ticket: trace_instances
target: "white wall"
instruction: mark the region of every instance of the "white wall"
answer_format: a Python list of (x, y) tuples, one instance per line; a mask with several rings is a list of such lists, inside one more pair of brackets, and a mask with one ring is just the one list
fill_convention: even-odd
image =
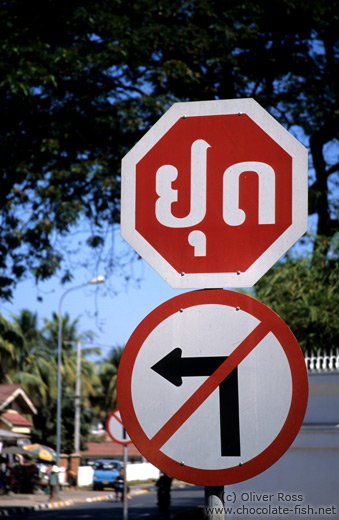
[(309, 373), (309, 396), (308, 405), (304, 421), (305, 424), (339, 424), (339, 372), (329, 372), (325, 373), (321, 372)]
[(93, 477), (94, 471), (92, 467), (90, 466), (80, 466), (78, 469), (78, 482), (77, 482), (79, 487), (88, 486), (92, 485), (93, 481)]
[[(289, 450), (270, 468), (261, 474), (242, 483), (232, 485), (225, 488), (225, 497), (229, 498), (227, 505), (233, 507), (247, 507), (241, 516), (243, 519), (247, 513), (251, 520), (262, 518), (278, 518), (260, 510), (260, 514), (248, 514), (249, 508), (276, 507), (281, 506), (289, 509), (289, 513), (279, 517), (296, 518), (313, 518), (322, 519), (339, 518), (339, 373), (309, 373), (309, 384), (310, 388), (308, 405), (303, 426)], [(318, 507), (327, 507), (327, 514), (320, 514)], [(259, 494), (267, 494), (266, 501), (259, 499)], [(239, 514), (227, 515), (227, 518), (239, 518)], [(307, 508), (303, 514), (295, 506)]]
[(153, 479), (157, 480), (159, 477), (159, 471), (156, 467), (149, 463), (135, 463), (131, 464), (127, 464), (127, 471), (126, 476), (128, 481), (133, 481)]
[[(140, 481), (152, 479), (158, 480), (160, 471), (156, 467), (149, 463), (127, 463), (127, 469), (126, 476), (128, 481)], [(78, 470), (78, 487), (88, 486), (92, 485), (93, 481), (93, 477), (94, 471), (91, 466), (80, 466)]]

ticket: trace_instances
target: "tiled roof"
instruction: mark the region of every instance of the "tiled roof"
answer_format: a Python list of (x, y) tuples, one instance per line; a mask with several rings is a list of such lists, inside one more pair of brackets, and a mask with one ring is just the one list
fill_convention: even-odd
[[(92, 442), (87, 442), (87, 451), (81, 451), (80, 453), (82, 457), (90, 459), (107, 458), (115, 458), (122, 459), (123, 455), (123, 445), (117, 443), (111, 440), (107, 441), (101, 442), (100, 443)], [(134, 457), (140, 459), (142, 456), (135, 446), (132, 444), (128, 444), (128, 458), (130, 459)]]
[(14, 426), (19, 426), (32, 427), (33, 423), (21, 415), (17, 412), (13, 410), (9, 410), (0, 415), (8, 421)]
[(16, 390), (21, 388), (21, 384), (1, 384), (0, 387), (0, 405), (8, 400), (11, 396)]

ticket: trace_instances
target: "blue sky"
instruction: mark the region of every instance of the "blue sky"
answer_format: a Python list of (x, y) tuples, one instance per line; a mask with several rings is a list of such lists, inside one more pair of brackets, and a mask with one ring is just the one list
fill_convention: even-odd
[[(103, 356), (107, 355), (113, 346), (126, 344), (131, 334), (144, 317), (160, 304), (185, 291), (173, 289), (143, 260), (138, 260), (135, 266), (142, 278), (139, 285), (132, 281), (125, 285), (119, 277), (109, 281), (110, 286), (115, 283), (117, 294), (113, 296), (112, 291), (108, 291), (105, 283), (95, 287), (85, 287), (73, 290), (64, 297), (62, 303), (62, 314), (69, 313), (72, 319), (80, 317), (80, 331), (93, 330), (98, 335), (92, 345), (101, 347)], [(40, 285), (38, 293), (33, 282), (28, 280), (19, 284), (14, 293), (14, 297), (11, 303), (1, 302), (0, 311), (3, 316), (11, 320), (12, 314), (17, 314), (24, 308), (38, 313), (39, 326), (43, 326), (44, 318), (51, 319), (53, 311), (57, 313), (60, 299), (67, 289), (83, 283), (92, 278), (80, 269), (75, 272), (74, 280), (69, 284), (62, 286), (56, 277)], [(120, 239), (122, 247), (126, 247), (126, 243)], [(103, 274), (99, 271), (97, 275)], [(38, 297), (42, 297), (42, 302)]]

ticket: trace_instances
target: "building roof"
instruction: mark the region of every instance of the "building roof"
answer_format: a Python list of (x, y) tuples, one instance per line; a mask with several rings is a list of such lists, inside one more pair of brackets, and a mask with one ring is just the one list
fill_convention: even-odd
[[(111, 440), (105, 441), (99, 443), (95, 442), (87, 442), (87, 451), (81, 451), (80, 454), (82, 457), (94, 460), (94, 459), (105, 458), (115, 458), (122, 459), (123, 455), (123, 445), (115, 442)], [(131, 458), (135, 457), (140, 459), (142, 456), (135, 446), (131, 443), (132, 444), (128, 444), (128, 457)]]
[(6, 410), (10, 406), (13, 401), (17, 401), (19, 403), (20, 409), (23, 413), (34, 414), (38, 413), (32, 402), (22, 388), (20, 384), (0, 384), (0, 412)]
[(32, 427), (33, 425), (34, 424), (16, 411), (14, 410), (7, 410), (7, 411), (1, 414), (1, 419), (5, 418), (4, 419), (9, 422), (15, 427), (19, 426), (20, 427)]

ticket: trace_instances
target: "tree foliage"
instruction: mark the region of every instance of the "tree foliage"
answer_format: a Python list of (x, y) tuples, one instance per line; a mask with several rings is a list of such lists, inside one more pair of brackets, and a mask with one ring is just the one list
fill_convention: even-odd
[[(19, 383), (37, 408), (38, 414), (33, 417), (34, 427), (32, 434), (32, 441), (54, 446), (56, 442), (57, 371), (58, 337), (58, 331), (59, 317), (54, 313), (51, 320), (45, 319), (43, 328), (39, 328), (37, 315), (24, 308), (19, 315), (13, 317), (13, 324), (6, 320), (0, 314), (0, 383)], [(63, 452), (72, 454), (74, 443), (74, 420), (75, 410), (74, 401), (76, 390), (77, 366), (77, 354), (76, 343), (86, 340), (92, 340), (94, 336), (92, 331), (79, 332), (79, 326), (78, 319), (71, 321), (67, 313), (62, 319), (62, 362), (61, 366), (62, 386), (62, 413), (61, 446)], [(92, 417), (90, 410), (90, 400), (99, 392), (102, 396), (101, 383), (96, 364), (87, 357), (91, 355), (100, 355), (100, 349), (93, 347), (85, 347), (81, 349), (81, 372), (80, 376), (81, 386), (81, 444), (83, 448), (89, 433)]]
[(317, 215), (318, 235), (331, 237), (338, 229), (337, 210), (339, 113), (339, 61), (339, 0), (298, 2), (290, 0), (228, 1), (209, 0), (136, 0), (132, 3), (121, 0), (45, 1), (1, 1), (0, 32), (0, 297), (9, 299), (16, 283), (31, 272), (37, 281), (49, 278), (61, 269), (62, 281), (68, 281), (72, 275), (65, 262), (65, 248), (59, 242), (85, 220), (89, 223), (87, 246), (97, 252), (109, 272), (114, 266), (111, 250), (108, 257), (103, 255), (112, 226), (119, 221), (120, 201), (120, 161), (122, 156), (173, 102), (242, 97), (253, 97), (309, 146), (311, 163), (310, 176), (310, 214)]
[(255, 287), (255, 295), (264, 303), (273, 309), (291, 328), (304, 352), (326, 352), (335, 351), (338, 346), (338, 327), (337, 318), (339, 306), (339, 252), (338, 247), (333, 247), (328, 254), (328, 241), (323, 239), (318, 241), (318, 247), (312, 257), (294, 258), (290, 256), (283, 262), (277, 264), (263, 277), (257, 283)]
[[(56, 446), (56, 420), (57, 412), (56, 401), (52, 401), (48, 407), (39, 407), (38, 413), (34, 418), (34, 426), (32, 430), (31, 438), (32, 442), (41, 443), (52, 447)], [(61, 439), (61, 447), (62, 453), (70, 454), (74, 452), (74, 433), (75, 429), (74, 422), (74, 401), (70, 399), (64, 399), (62, 403)], [(86, 442), (89, 437), (91, 427), (92, 417), (87, 409), (82, 408), (80, 420), (80, 450), (86, 450)]]
[(107, 358), (103, 359), (98, 368), (98, 376), (100, 380), (100, 384), (97, 389), (97, 391), (91, 398), (91, 404), (94, 414), (102, 421), (106, 420), (110, 412), (118, 407), (117, 398), (117, 378), (120, 361), (123, 351), (123, 346), (115, 346), (111, 351)]
[(46, 406), (50, 397), (56, 396), (55, 389), (55, 382), (56, 360), (51, 355), (51, 351), (45, 343), (42, 333), (38, 327), (38, 318), (37, 313), (31, 313), (28, 309), (23, 309), (18, 316), (13, 317), (18, 333), (22, 335), (23, 341), (21, 348), (18, 346), (15, 350), (15, 362), (10, 369), (11, 377), (15, 383), (20, 383), (35, 405), (39, 405)]
[(17, 370), (18, 362), (16, 355), (16, 351), (23, 348), (24, 339), (21, 333), (7, 320), (0, 314), (0, 383), (12, 383), (11, 374)]
[[(88, 356), (101, 354), (100, 348), (85, 346), (94, 341), (95, 333), (90, 330), (79, 332), (79, 317), (72, 321), (66, 312), (61, 321), (61, 334), (62, 338), (61, 363), (62, 378), (64, 387), (63, 394), (69, 394), (74, 396), (75, 383), (77, 368), (77, 344), (80, 343), (81, 368), (80, 373), (83, 394), (87, 399), (87, 404), (90, 396), (95, 394), (95, 386), (101, 383), (96, 373), (97, 369), (96, 365), (92, 362), (88, 360)], [(45, 319), (42, 332), (45, 343), (57, 359), (59, 322), (59, 317), (56, 313), (52, 313), (52, 320)]]

